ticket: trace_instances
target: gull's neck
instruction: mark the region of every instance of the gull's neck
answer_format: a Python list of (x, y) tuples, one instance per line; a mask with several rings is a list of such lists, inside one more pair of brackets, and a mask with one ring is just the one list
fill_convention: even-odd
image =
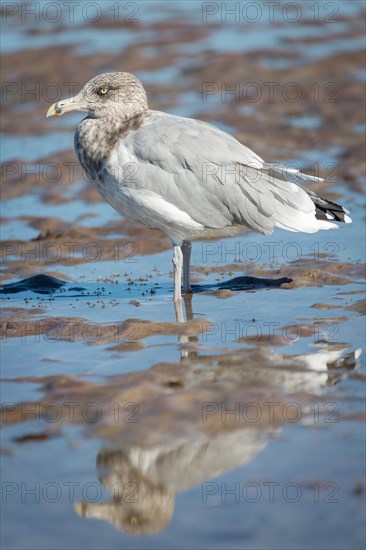
[(138, 129), (149, 115), (150, 111), (147, 109), (124, 118), (113, 113), (107, 116), (98, 118), (86, 117), (79, 124), (76, 130), (74, 144), (77, 155), (82, 166), (90, 179), (94, 180), (100, 169), (101, 165), (110, 155), (117, 142), (124, 139), (132, 132)]

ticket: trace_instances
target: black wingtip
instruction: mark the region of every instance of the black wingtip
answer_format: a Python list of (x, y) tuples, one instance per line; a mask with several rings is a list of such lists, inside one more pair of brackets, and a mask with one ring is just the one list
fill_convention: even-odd
[(348, 216), (349, 212), (346, 208), (334, 202), (322, 198), (312, 194), (311, 193), (310, 197), (313, 201), (316, 207), (316, 218), (320, 220), (333, 221), (345, 223), (351, 223), (352, 219)]

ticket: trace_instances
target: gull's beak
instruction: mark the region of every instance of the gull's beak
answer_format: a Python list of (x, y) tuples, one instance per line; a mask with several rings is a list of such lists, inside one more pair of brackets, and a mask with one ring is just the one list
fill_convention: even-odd
[(51, 105), (47, 112), (46, 117), (55, 116), (60, 116), (67, 112), (74, 111), (78, 111), (85, 110), (82, 103), (77, 96), (71, 98), (62, 100), (58, 102)]

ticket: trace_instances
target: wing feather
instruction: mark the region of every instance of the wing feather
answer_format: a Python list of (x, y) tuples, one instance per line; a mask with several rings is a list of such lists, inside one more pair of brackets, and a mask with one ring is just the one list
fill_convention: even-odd
[(222, 228), (239, 223), (265, 234), (271, 234), (276, 226), (292, 231), (314, 232), (323, 229), (337, 226), (330, 222), (317, 220), (315, 216), (315, 206), (308, 193), (290, 180), (292, 176), (302, 179), (317, 179), (312, 176), (308, 178), (296, 170), (266, 163), (257, 155), (230, 135), (204, 122), (152, 111), (142, 126), (130, 134), (116, 146), (117, 163), (123, 164), (127, 157), (137, 160), (138, 175), (132, 182), (115, 176), (119, 185), (152, 192), (181, 211), (187, 213), (190, 218), (205, 228)]

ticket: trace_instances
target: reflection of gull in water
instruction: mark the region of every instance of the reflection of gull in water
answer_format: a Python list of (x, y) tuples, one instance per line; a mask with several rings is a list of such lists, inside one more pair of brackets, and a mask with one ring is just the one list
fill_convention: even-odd
[(343, 207), (307, 191), (292, 181), (323, 181), (319, 178), (303, 174), (292, 168), (267, 163), (251, 150), (237, 141), (234, 137), (204, 122), (149, 110), (145, 91), (140, 81), (133, 75), (126, 73), (106, 73), (91, 79), (76, 96), (56, 103), (49, 108), (47, 116), (61, 115), (70, 111), (84, 111), (88, 115), (78, 126), (75, 138), (75, 149), (81, 164), (89, 178), (108, 202), (126, 218), (145, 227), (159, 229), (167, 234), (173, 243), (174, 287), (174, 301), (181, 301), (181, 272), (183, 266), (183, 291), (190, 292), (190, 263), (191, 241), (195, 239), (227, 237), (253, 230), (270, 236), (276, 226), (292, 232), (314, 233), (320, 230), (337, 228), (335, 221), (347, 223), (351, 221)]
[[(277, 401), (278, 405), (286, 403), (281, 388), (289, 395), (300, 391), (320, 394), (331, 372), (340, 372), (341, 377), (346, 369), (355, 369), (360, 351), (346, 353), (348, 346), (344, 345), (322, 346), (316, 353), (298, 356), (283, 356), (266, 348), (262, 349), (264, 368), (241, 369), (232, 374), (242, 376), (239, 392), (243, 404), (255, 400), (255, 391), (251, 394), (251, 388), (266, 387), (268, 391), (260, 396), (261, 413), (267, 416), (255, 425), (240, 421), (228, 423), (220, 421), (203, 424), (202, 417), (191, 424), (195, 437), (171, 437), (166, 431), (161, 438), (167, 440), (146, 447), (144, 430), (149, 429), (148, 418), (143, 418), (141, 424), (134, 424), (130, 434), (123, 433), (119, 441), (114, 441), (110, 448), (101, 449), (97, 461), (101, 482), (113, 493), (113, 499), (102, 504), (82, 502), (76, 504), (75, 509), (82, 517), (105, 519), (109, 521), (117, 528), (130, 534), (145, 534), (161, 531), (170, 521), (174, 511), (174, 503), (176, 494), (244, 465), (253, 460), (265, 447), (270, 439), (285, 423), (285, 418), (276, 410), (262, 406), (268, 401)], [(169, 425), (182, 420), (182, 409), (169, 410)], [(230, 410), (234, 408), (225, 399), (225, 391), (219, 400)], [(201, 429), (197, 436), (197, 423)], [(159, 429), (164, 430), (163, 424), (159, 424)], [(258, 386), (252, 385), (253, 381), (258, 382)]]
[(254, 369), (253, 373), (250, 368), (246, 370), (244, 375), (250, 379), (252, 375), (257, 382), (261, 381), (264, 385), (270, 378), (271, 384), (280, 386), (286, 392), (298, 392), (303, 391), (316, 395), (321, 394), (326, 385), (337, 383), (342, 377), (339, 373), (339, 369), (355, 368), (355, 363), (361, 355), (361, 349), (344, 354), (347, 346), (343, 344), (335, 344), (326, 346), (318, 344), (317, 352), (295, 356), (291, 355), (283, 355), (268, 349), (264, 351), (269, 354), (271, 362), (277, 367), (269, 369), (265, 367), (261, 369)]
[(163, 445), (151, 448), (132, 447), (128, 450), (120, 449), (102, 449), (98, 455), (98, 466), (101, 482), (112, 491), (114, 497), (112, 501), (101, 504), (78, 503), (75, 508), (80, 515), (90, 518), (108, 519), (116, 528), (131, 534), (146, 534), (160, 531), (170, 522), (174, 511), (175, 494), (205, 481), (206, 479), (216, 477), (252, 460), (265, 446), (271, 432), (275, 431), (275, 426), (268, 430), (249, 427), (243, 430), (236, 430), (211, 437), (174, 442), (170, 445)]
[[(306, 391), (312, 391), (311, 387), (316, 393), (322, 386), (328, 382), (328, 367), (337, 366), (337, 361), (340, 357), (343, 365), (347, 364), (347, 357), (343, 357), (342, 352), (348, 347), (343, 344), (330, 343), (326, 345), (325, 341), (320, 341), (314, 344), (317, 349), (316, 353), (311, 353), (295, 356), (278, 354), (272, 347), (257, 347), (259, 353), (263, 354), (264, 363), (267, 363), (269, 358), (272, 364), (282, 365), (284, 367), (282, 375), (280, 367), (277, 374), (278, 382), (284, 383), (290, 373), (290, 389), (294, 392), (294, 386), (295, 378), (297, 378), (299, 386), (304, 383), (306, 385), (301, 387)], [(181, 362), (193, 360), (197, 357), (202, 359), (202, 353), (199, 357), (196, 352), (191, 350), (189, 344), (190, 343), (199, 341), (197, 336), (180, 335), (178, 339), (181, 346)], [(193, 295), (183, 295), (183, 300), (187, 321), (193, 320), (194, 316), (192, 301)], [(179, 304), (175, 304), (177, 322), (181, 317), (183, 320), (183, 308)], [(349, 354), (351, 363), (361, 354), (361, 350), (357, 350)], [(293, 366), (294, 363), (300, 366), (300, 371), (293, 370), (289, 373), (288, 368), (289, 365)], [(271, 380), (275, 375), (275, 371), (271, 367)], [(250, 369), (243, 372), (244, 376), (250, 375)], [(266, 374), (262, 378), (264, 383), (267, 381)], [(271, 336), (266, 343), (271, 344)], [(313, 372), (309, 378), (309, 368)], [(251, 343), (257, 345), (255, 338)], [(255, 369), (258, 377), (259, 372)]]

